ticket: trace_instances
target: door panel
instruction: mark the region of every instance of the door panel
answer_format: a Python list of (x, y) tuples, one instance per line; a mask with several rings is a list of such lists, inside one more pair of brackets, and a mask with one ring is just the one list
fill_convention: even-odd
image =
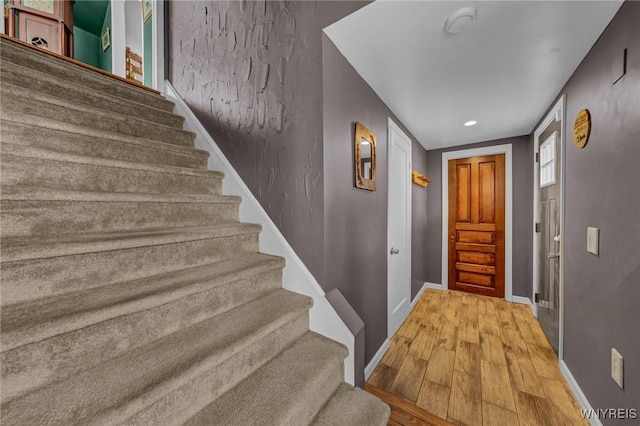
[(388, 186), (394, 190), (388, 192), (388, 240), (389, 247), (387, 248), (388, 260), (388, 329), (389, 337), (394, 334), (409, 314), (411, 301), (410, 254), (409, 250), (410, 228), (411, 142), (407, 137), (390, 124), (389, 134), (388, 169)]
[(505, 158), (504, 154), (459, 159), (449, 161), (449, 280), (448, 285), (450, 289), (465, 291), (496, 297), (504, 297), (504, 257), (505, 202), (504, 188)]
[[(539, 138), (540, 145), (555, 137), (555, 183), (538, 187), (539, 197), (538, 213), (540, 232), (539, 236), (540, 240), (539, 251), (536, 255), (539, 257), (538, 272), (539, 281), (537, 286), (538, 300), (537, 304), (538, 318), (545, 333), (554, 350), (558, 353), (559, 343), (559, 313), (560, 304), (559, 291), (560, 277), (559, 272), (560, 259), (559, 255), (560, 249), (560, 187), (561, 165), (561, 122), (554, 120)], [(536, 167), (540, 167), (541, 163), (537, 163)]]

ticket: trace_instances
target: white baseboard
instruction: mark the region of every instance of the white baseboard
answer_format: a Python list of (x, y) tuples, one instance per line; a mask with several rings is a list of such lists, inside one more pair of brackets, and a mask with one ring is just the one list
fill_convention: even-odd
[(195, 147), (209, 152), (208, 170), (224, 171), (223, 188), (225, 195), (236, 195), (242, 197), (239, 217), (242, 222), (261, 224), (262, 228), (259, 239), (260, 252), (285, 257), (286, 265), (283, 271), (283, 288), (314, 298), (314, 304), (309, 313), (309, 324), (311, 330), (343, 344), (348, 348), (349, 354), (344, 363), (345, 371), (345, 381), (351, 384), (355, 383), (355, 338), (325, 297), (325, 293), (317, 281), (298, 256), (239, 175), (199, 120), (178, 94), (169, 81), (165, 81), (166, 96), (175, 103), (175, 112), (185, 117), (184, 129), (194, 132), (196, 136)]
[(390, 345), (390, 340), (388, 337), (383, 343), (379, 349), (369, 363), (365, 368), (365, 381), (368, 380), (371, 375), (384, 356)]
[(528, 297), (517, 296), (513, 295), (515, 296), (512, 296), (512, 302), (516, 303), (529, 305), (533, 310), (533, 306), (531, 300), (532, 299), (526, 298)]
[(411, 308), (413, 309), (419, 300), (422, 296), (426, 289), (431, 289), (442, 290), (442, 286), (439, 284), (424, 282), (423, 286), (422, 287), (419, 291), (416, 296), (412, 301), (411, 304)]
[(435, 283), (425, 282), (423, 287), (426, 289), (426, 288), (438, 290), (442, 291), (444, 290), (442, 285), (440, 284)]
[[(575, 397), (582, 409), (587, 410), (592, 410), (592, 406), (589, 402), (574, 378), (564, 360), (560, 360), (560, 369), (563, 375), (567, 381)], [(602, 426), (602, 422), (598, 418), (594, 416), (589, 420), (592, 426)]]

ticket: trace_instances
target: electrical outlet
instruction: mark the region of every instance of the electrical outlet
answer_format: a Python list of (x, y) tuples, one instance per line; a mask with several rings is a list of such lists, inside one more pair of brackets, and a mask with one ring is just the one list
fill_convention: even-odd
[(599, 255), (599, 228), (587, 227), (587, 251), (595, 255)]
[(624, 375), (623, 371), (624, 367), (622, 355), (613, 347), (611, 350), (611, 375), (614, 380), (620, 388), (624, 388), (623, 383), (623, 379)]

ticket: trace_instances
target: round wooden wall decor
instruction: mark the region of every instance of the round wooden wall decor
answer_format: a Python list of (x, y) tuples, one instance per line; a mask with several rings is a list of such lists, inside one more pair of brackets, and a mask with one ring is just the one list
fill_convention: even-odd
[(581, 109), (577, 115), (574, 124), (574, 144), (579, 148), (584, 148), (588, 141), (590, 133), (591, 123), (590, 114), (588, 109)]

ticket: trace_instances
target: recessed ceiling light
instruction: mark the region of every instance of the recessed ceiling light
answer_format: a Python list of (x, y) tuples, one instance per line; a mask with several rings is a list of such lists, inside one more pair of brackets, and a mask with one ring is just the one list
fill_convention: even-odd
[(476, 9), (472, 7), (466, 7), (455, 11), (449, 15), (445, 22), (445, 30), (449, 33), (453, 34), (457, 34), (461, 33), (471, 26), (475, 20), (477, 15)]
[(469, 121), (468, 121), (464, 123), (464, 127), (465, 126), (467, 127), (472, 126), (477, 124), (477, 121), (473, 120)]

